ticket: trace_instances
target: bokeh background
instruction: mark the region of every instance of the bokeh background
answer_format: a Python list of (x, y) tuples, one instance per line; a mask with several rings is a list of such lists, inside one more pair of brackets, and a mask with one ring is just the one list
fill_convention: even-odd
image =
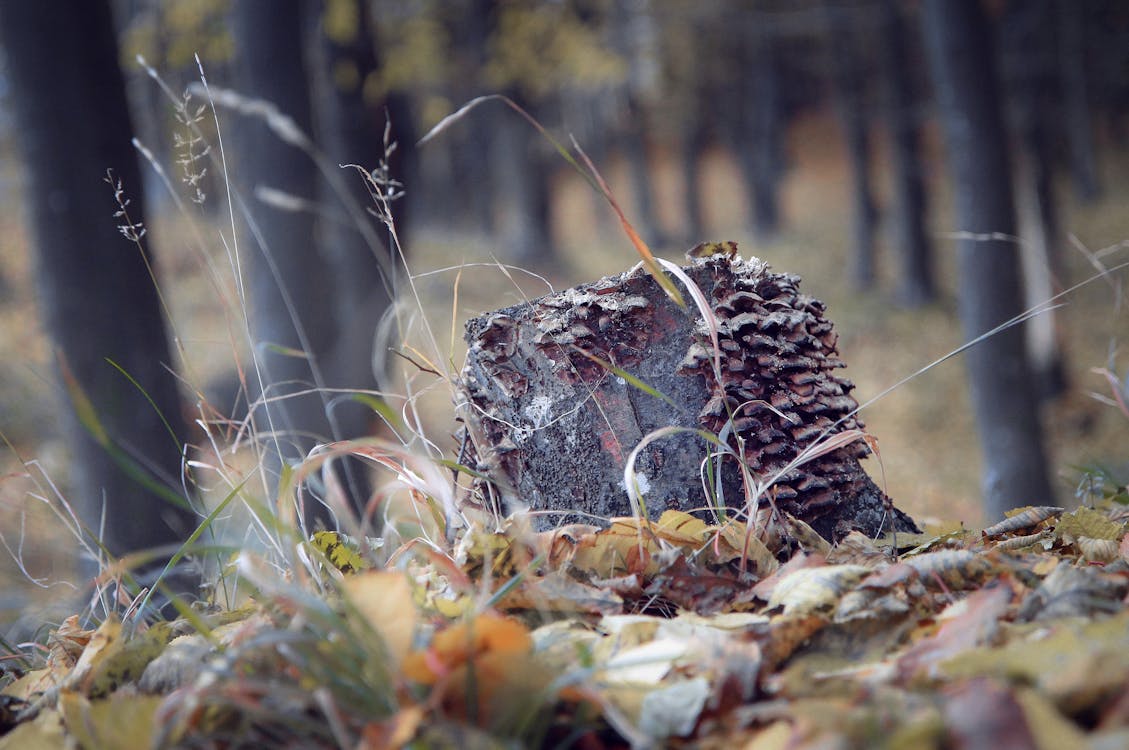
[[(312, 182), (327, 180), (313, 164), (389, 165), (405, 310), (400, 333), (449, 372), (459, 370), (462, 322), (485, 311), (631, 267), (638, 258), (606, 203), (533, 127), (500, 100), (480, 103), (418, 148), (417, 139), (476, 96), (505, 94), (566, 145), (573, 139), (602, 171), (622, 207), (656, 254), (675, 260), (700, 240), (736, 240), (742, 252), (803, 277), (802, 290), (827, 302), (859, 401), (865, 401), (964, 343), (958, 318), (953, 197), (923, 43), (928, 31), (916, 1), (522, 0), (247, 2), (219, 0), (120, 0), (112, 3), (114, 33), (135, 134), (142, 147), (142, 185), (125, 186), (145, 203), (145, 238), (168, 309), (186, 414), (201, 397), (223, 413), (245, 410), (233, 375), (252, 347), (232, 334), (232, 320), (246, 314), (229, 270), (232, 244), (262, 204), (306, 220), (297, 304), (353, 363), (371, 376), (372, 334), (384, 303), (370, 239), (389, 245), (387, 227), (370, 215), (366, 250), (349, 260), (339, 248), (365, 240), (330, 189), (274, 183), (256, 144), (279, 136), (245, 105), (264, 96), (311, 138), (284, 162), (304, 165)], [(1030, 306), (1087, 279), (1030, 337), (1044, 398), (1030, 406), (1041, 415), (1058, 502), (1069, 505), (1126, 479), (1127, 420), (1114, 406), (1105, 368), (1125, 387), (1123, 274), (1101, 272), (1125, 261), (1129, 227), (1129, 7), (1116, 0), (982, 2), (996, 69), (984, 71), (1006, 119), (1019, 232), (1007, 238), (1023, 250)], [(0, 554), (0, 617), (11, 619), (30, 603), (60, 594), (49, 582), (74, 578), (77, 552), (45, 501), (75, 491), (50, 342), (37, 306), (35, 249), (28, 227), (27, 183), (4, 60), (0, 58), (0, 509), (5, 551)], [(881, 454), (867, 469), (911, 515), (974, 524), (982, 521), (978, 443), (962, 359), (957, 356), (896, 388), (862, 412)], [(410, 387), (429, 438), (443, 451), (454, 446), (450, 390), (442, 380), (395, 356), (391, 382)], [(355, 171), (338, 170), (357, 200), (373, 206)], [(227, 201), (232, 186), (248, 199), (242, 207)], [(265, 243), (282, 257), (286, 235)], [(75, 112), (74, 129), (97, 113)], [(172, 192), (153, 165), (164, 166)]]

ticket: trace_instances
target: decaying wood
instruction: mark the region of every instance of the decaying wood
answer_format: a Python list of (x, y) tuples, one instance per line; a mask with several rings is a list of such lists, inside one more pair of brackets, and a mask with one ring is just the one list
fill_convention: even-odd
[[(716, 255), (697, 260), (684, 270), (703, 292), (717, 322), (718, 359), (707, 324), (697, 310), (677, 308), (642, 268), (471, 319), (467, 325), (468, 356), (460, 388), (464, 419), (479, 469), (493, 481), (478, 487), (482, 502), (525, 503), (537, 512), (539, 527), (631, 514), (631, 506), (623, 483), (625, 462), (643, 439), (658, 429), (673, 426), (707, 430), (744, 457), (751, 486), (783, 473), (759, 498), (747, 492), (737, 459), (727, 456), (712, 481), (703, 461), (718, 448), (696, 433), (683, 431), (653, 439), (639, 451), (634, 462), (647, 511), (653, 519), (665, 509), (707, 509), (721, 497), (729, 507), (741, 508), (749, 501), (795, 515), (828, 539), (840, 539), (854, 528), (873, 536), (885, 529), (912, 530), (914, 525), (869, 478), (858, 461), (870, 451), (860, 438), (795, 467), (786, 467), (812, 444), (861, 427), (850, 392), (854, 385), (835, 372), (844, 366), (836, 354), (836, 335), (820, 301), (797, 291), (797, 276), (770, 272), (764, 262)], [(621, 373), (637, 378), (665, 398), (647, 392)]]

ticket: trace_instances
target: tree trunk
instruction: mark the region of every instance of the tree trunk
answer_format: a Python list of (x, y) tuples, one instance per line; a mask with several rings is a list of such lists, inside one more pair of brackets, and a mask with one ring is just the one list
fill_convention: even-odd
[[(327, 215), (319, 224), (319, 240), (332, 274), (334, 329), (332, 354), (324, 364), (323, 377), (330, 388), (365, 390), (377, 389), (386, 382), (389, 338), (377, 339), (377, 332), (395, 297), (397, 257), (390, 253), (391, 237), (385, 224), (369, 212), (385, 210), (370, 196), (370, 188), (356, 170), (338, 171), (335, 182), (321, 181), (322, 206)], [(410, 120), (402, 95), (379, 103), (366, 98), (365, 85), (379, 67), (367, 2), (344, 0), (351, 8), (352, 25), (328, 26), (324, 2), (312, 57), (316, 62), (313, 77), (319, 145), (331, 164), (360, 165), (371, 173), (387, 168), (380, 178), (390, 180), (382, 191), (402, 194), (388, 204), (400, 243), (406, 243), (409, 235), (406, 184), (416, 185), (415, 150)], [(350, 439), (373, 433), (373, 410), (358, 401), (334, 398), (331, 412), (335, 436)], [(344, 477), (355, 505), (362, 505), (369, 496), (365, 470), (358, 462), (346, 460)], [(387, 125), (389, 144), (384, 144)]]
[(870, 181), (870, 146), (866, 99), (866, 81), (868, 77), (862, 63), (857, 30), (852, 28), (843, 8), (826, 4), (825, 9), (828, 22), (831, 79), (851, 172), (851, 195), (853, 226), (853, 275), (857, 289), (864, 290), (871, 288), (876, 281), (876, 264), (875, 229), (877, 213)]
[(685, 113), (680, 149), (682, 180), (686, 230), (684, 239), (688, 247), (708, 239), (705, 235), (706, 228), (702, 203), (701, 163), (707, 140), (707, 134), (700, 117), (693, 113)]
[[(421, 155), (421, 160), (448, 161), (450, 174), (444, 179), (429, 179), (426, 183), (426, 202), (429, 207), (428, 227), (440, 222), (462, 230), (469, 229), (486, 237), (494, 236), (498, 230), (496, 211), (497, 178), (492, 168), (492, 158), (495, 124), (500, 118), (510, 116), (510, 110), (494, 105), (479, 108), (441, 139), (428, 145)], [(497, 22), (497, 10), (495, 0), (468, 0), (464, 2), (450, 4), (450, 12), (454, 15), (448, 26), (451, 37), (449, 66), (451, 71), (446, 93), (456, 108), (471, 96), (494, 92), (482, 90), (481, 81), (491, 45), (490, 39)]]
[(556, 252), (550, 228), (549, 183), (549, 170), (538, 133), (528, 122), (507, 107), (502, 109), (497, 119), (491, 151), (492, 175), (495, 185), (495, 196), (500, 202), (500, 232), (506, 260), (521, 266), (543, 268), (556, 262)]
[[(317, 174), (309, 155), (281, 140), (259, 117), (240, 119), (239, 175), (256, 190), (246, 201), (249, 230), (242, 247), (250, 254), (251, 329), (263, 383), (251, 383), (252, 397), (272, 399), (258, 408), (254, 424), (268, 442), (268, 458), (277, 466), (278, 461), (293, 464), (302, 460), (316, 441), (333, 438), (326, 412), (328, 398), (324, 392), (295, 394), (326, 386), (321, 370), (328, 364), (334, 338), (332, 291), (326, 259), (318, 254), (314, 215), (306, 209), (288, 210), (263, 202), (256, 193), (266, 187), (311, 203), (316, 200)], [(233, 26), (239, 54), (236, 71), (242, 94), (270, 102), (307, 134), (313, 132), (305, 64), (303, 27), (305, 6), (303, 0), (237, 0), (233, 5)], [(324, 509), (308, 506), (304, 514), (307, 519), (327, 519)]]
[(926, 228), (927, 205), (921, 153), (921, 139), (916, 97), (913, 92), (908, 55), (907, 35), (910, 31), (903, 19), (897, 0), (882, 0), (879, 9), (881, 20), (880, 66), (885, 94), (884, 116), (890, 140), (890, 155), (893, 174), (893, 205), (891, 213), (893, 243), (902, 264), (898, 296), (900, 303), (913, 308), (936, 300), (937, 292), (932, 256), (933, 250)]
[[(721, 368), (714, 367), (713, 346), (697, 313), (678, 309), (642, 268), (475, 318), (467, 323), (468, 356), (461, 383), (463, 414), (479, 466), (494, 483), (478, 485), (477, 501), (502, 512), (521, 502), (540, 512), (533, 521), (539, 527), (632, 514), (623, 472), (630, 461), (647, 513), (654, 519), (666, 509), (716, 509), (725, 504), (761, 521), (759, 509), (792, 513), (829, 539), (840, 539), (855, 528), (874, 536), (887, 529), (910, 530), (915, 527), (870, 480), (857, 461), (869, 452), (860, 437), (807, 462), (793, 463), (799, 454), (822, 438), (858, 427), (849, 381), (839, 377), (834, 334), (820, 302), (797, 292), (797, 276), (770, 273), (762, 262), (714, 256), (684, 269), (704, 293), (718, 323)], [(707, 457), (715, 449), (692, 429), (708, 431), (732, 450), (719, 469)], [(738, 468), (737, 455), (748, 470), (748, 485)], [(673, 427), (681, 432), (656, 434)], [(703, 490), (703, 476), (712, 478)]]
[(780, 89), (780, 76), (771, 32), (760, 28), (755, 19), (746, 28), (747, 38), (738, 43), (743, 52), (739, 59), (739, 118), (740, 128), (735, 144), (750, 202), (750, 226), (754, 237), (762, 243), (775, 239), (780, 229), (779, 191), (783, 165), (783, 101)]
[[(67, 409), (63, 422), (73, 468), (71, 498), (85, 524), (96, 533), (105, 509), (105, 544), (114, 555), (184, 541), (196, 518), (186, 507), (175, 507), (145, 486), (138, 476), (181, 494), (181, 442), (187, 437), (157, 292), (140, 249), (124, 238), (118, 227), (146, 221), (141, 183), (108, 2), (90, 0), (67, 0), (49, 4), (8, 0), (0, 4), (0, 38), (7, 54), (8, 73), (19, 138), (27, 170), (29, 219), (37, 263), (36, 282), (43, 316), (64, 373), (84, 394), (112, 449), (81, 425), (75, 409)], [(129, 217), (118, 217), (112, 188), (105, 183), (108, 167), (123, 189)]]
[(1059, 73), (1064, 96), (1063, 107), (1063, 122), (1068, 148), (1070, 170), (1076, 196), (1085, 204), (1097, 199), (1101, 192), (1096, 164), (1094, 138), (1089, 98), (1089, 84), (1085, 63), (1088, 42), (1085, 28), (1087, 4), (1072, 0), (1057, 0), (1056, 26), (1058, 30)]
[[(923, 25), (929, 62), (937, 92), (955, 198), (955, 214), (958, 228), (971, 236), (959, 241), (959, 284), (961, 319), (966, 337), (974, 338), (1024, 311), (1018, 252), (1012, 239), (1016, 226), (1008, 155), (989, 26), (978, 0), (926, 0), (923, 5)], [(1013, 326), (988, 338), (966, 353), (973, 405), (980, 435), (984, 467), (983, 488), (986, 515), (994, 519), (1010, 508), (1030, 504), (1053, 504), (1053, 493), (1047, 473), (1037, 398), (1021, 326)], [(998, 232), (1009, 239), (984, 239)]]
[(627, 128), (622, 139), (635, 206), (635, 213), (633, 220), (642, 236), (651, 247), (662, 247), (667, 241), (657, 213), (653, 177), (648, 158), (647, 129), (645, 125), (645, 115), (642, 108), (633, 96), (629, 95), (626, 116)]
[[(1039, 0), (1009, 7), (1001, 25), (1001, 44), (1015, 138), (1017, 161), (1015, 176), (1018, 221), (1025, 282), (1025, 299), (1029, 307), (1043, 304), (1060, 291), (1062, 274), (1061, 239), (1054, 186), (1053, 125), (1046, 114), (1056, 108), (1056, 73), (1053, 26), (1054, 0)], [(1044, 400), (1061, 394), (1066, 388), (1063, 345), (1058, 334), (1058, 310), (1050, 310), (1027, 322), (1028, 344), (1038, 393)]]

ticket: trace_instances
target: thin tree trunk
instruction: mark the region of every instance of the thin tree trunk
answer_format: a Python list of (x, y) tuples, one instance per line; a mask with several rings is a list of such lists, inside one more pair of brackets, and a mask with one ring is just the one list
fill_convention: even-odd
[(687, 120), (683, 130), (680, 152), (686, 230), (684, 239), (688, 247), (706, 240), (705, 233), (705, 221), (702, 203), (701, 164), (707, 140), (706, 131), (699, 118), (692, 113), (685, 113)]
[(1082, 202), (1089, 203), (1097, 199), (1101, 191), (1096, 163), (1093, 127), (1088, 97), (1089, 84), (1085, 66), (1086, 45), (1085, 16), (1087, 5), (1076, 0), (1056, 0), (1057, 24), (1059, 39), (1059, 61), (1064, 100), (1063, 124), (1069, 150), (1070, 170), (1075, 193)]
[[(326, 216), (319, 224), (319, 245), (323, 248), (332, 274), (335, 324), (332, 354), (324, 364), (323, 378), (332, 389), (375, 390), (387, 382), (387, 351), (395, 334), (394, 326), (383, 339), (377, 335), (394, 299), (397, 259), (389, 251), (391, 236), (385, 224), (370, 212), (387, 210), (370, 196), (370, 187), (356, 170), (348, 169), (336, 173), (336, 182), (322, 181), (322, 203)], [(406, 189), (416, 189), (414, 138), (410, 131), (410, 114), (398, 95), (382, 103), (367, 101), (364, 86), (378, 68), (374, 36), (366, 1), (343, 0), (351, 3), (355, 28), (329, 27), (323, 14), (313, 47), (315, 95), (319, 142), (331, 164), (355, 164), (390, 181), (377, 187), (393, 197), (388, 205), (399, 242), (405, 244), (409, 235)], [(337, 397), (330, 404), (335, 437), (353, 439), (374, 432), (372, 408), (355, 400)], [(367, 471), (359, 461), (345, 460), (343, 478), (355, 507), (360, 511), (368, 497)]]
[(866, 100), (866, 74), (863, 69), (856, 30), (851, 28), (844, 9), (829, 4), (825, 9), (828, 22), (831, 78), (851, 172), (851, 195), (853, 231), (852, 251), (854, 280), (857, 288), (864, 290), (871, 288), (876, 281), (876, 252), (875, 241), (877, 213), (870, 180), (870, 144)]
[(881, 32), (881, 66), (885, 95), (884, 115), (890, 140), (891, 166), (893, 173), (892, 237), (903, 267), (900, 276), (898, 298), (902, 305), (914, 307), (936, 300), (937, 292), (933, 261), (933, 249), (926, 228), (927, 203), (921, 152), (921, 137), (915, 97), (909, 72), (907, 36), (910, 31), (901, 14), (897, 0), (882, 0), (879, 10), (882, 16)]
[[(99, 428), (81, 424), (80, 401), (67, 405), (63, 422), (67, 444), (72, 454), (72, 489), (68, 494), (86, 525), (96, 533), (105, 510), (105, 545), (116, 555), (183, 541), (194, 525), (194, 513), (171, 504), (142, 483), (154, 482), (180, 496), (181, 444), (186, 435), (159, 298), (142, 252), (123, 237), (118, 226), (140, 226), (146, 218), (141, 177), (131, 139), (132, 132), (108, 2), (90, 0), (64, 0), (50, 4), (6, 0), (0, 4), (0, 39), (5, 49), (17, 132), (27, 172), (30, 228), (36, 254), (38, 296), (67, 389), (81, 388)], [(118, 216), (112, 187), (105, 183), (108, 167), (122, 188), (129, 217)]]
[[(1017, 152), (1015, 183), (1027, 305), (1034, 306), (1045, 303), (1061, 290), (1062, 264), (1057, 202), (1054, 189), (1053, 126), (1045, 114), (1055, 108), (1056, 65), (1053, 28), (1054, 0), (1036, 0), (1009, 8), (1001, 24), (1001, 42)], [(1029, 350), (1038, 393), (1044, 399), (1058, 395), (1066, 389), (1063, 344), (1058, 334), (1058, 311), (1050, 310), (1027, 323)]]
[(636, 208), (635, 221), (640, 232), (648, 244), (654, 247), (660, 247), (666, 243), (665, 233), (659, 220), (654, 193), (653, 175), (648, 156), (647, 131), (644, 122), (644, 114), (641, 107), (631, 96), (627, 111), (628, 127), (622, 141)]
[[(1018, 252), (1011, 239), (983, 239), (1000, 234), (1013, 237), (1016, 227), (1011, 175), (989, 25), (978, 0), (924, 0), (922, 20), (930, 66), (937, 91), (951, 177), (954, 183), (956, 223), (970, 237), (959, 241), (959, 285), (961, 318), (965, 335), (971, 340), (1013, 317), (1024, 309)], [(994, 519), (1010, 508), (1030, 504), (1053, 504), (1039, 417), (1039, 402), (1029, 364), (1022, 326), (1014, 326), (987, 338), (966, 354), (973, 406), (980, 435), (983, 464), (983, 495), (987, 516)]]
[[(450, 174), (445, 178), (427, 180), (427, 203), (431, 208), (428, 218), (429, 225), (437, 221), (452, 226), (467, 226), (489, 238), (499, 231), (496, 210), (498, 188), (493, 159), (496, 124), (500, 118), (510, 116), (509, 110), (496, 105), (479, 108), (443, 138), (428, 145), (421, 158), (446, 159)], [(491, 93), (480, 88), (480, 82), (487, 59), (491, 35), (497, 19), (495, 0), (471, 0), (451, 5), (459, 15), (451, 25), (452, 78), (448, 82), (452, 102), (456, 107), (471, 95)], [(445, 154), (430, 155), (436, 149), (444, 149)]]
[(742, 46), (746, 48), (741, 71), (741, 114), (742, 132), (735, 143), (749, 195), (751, 232), (759, 241), (766, 242), (776, 237), (780, 227), (779, 192), (780, 179), (783, 169), (783, 116), (778, 65), (773, 41), (766, 31), (757, 27), (755, 20), (748, 26), (749, 36)]
[[(334, 334), (328, 263), (318, 254), (314, 215), (310, 211), (279, 208), (262, 200), (260, 191), (268, 188), (310, 203), (316, 201), (317, 173), (309, 155), (283, 141), (258, 117), (240, 119), (239, 176), (251, 187), (246, 208), (250, 231), (243, 245), (250, 255), (251, 329), (264, 383), (250, 383), (253, 398), (268, 398), (255, 413), (256, 428), (268, 440), (268, 471), (277, 471), (279, 461), (293, 465), (303, 459), (316, 442), (334, 437), (326, 413), (328, 397), (323, 391), (311, 392), (326, 385), (320, 370), (329, 362)], [(239, 52), (237, 72), (241, 93), (270, 102), (307, 134), (312, 133), (311, 110), (306, 75), (303, 26), (304, 0), (237, 0), (233, 5), (233, 26)], [(307, 520), (329, 518), (323, 508), (310, 505), (304, 509)]]
[[(548, 195), (548, 170), (537, 132), (511, 109), (500, 107), (491, 153), (492, 178), (495, 182), (496, 197), (500, 200), (500, 233), (507, 260), (519, 265), (544, 267), (556, 262), (556, 252), (551, 234)], [(525, 109), (531, 111), (527, 103)]]

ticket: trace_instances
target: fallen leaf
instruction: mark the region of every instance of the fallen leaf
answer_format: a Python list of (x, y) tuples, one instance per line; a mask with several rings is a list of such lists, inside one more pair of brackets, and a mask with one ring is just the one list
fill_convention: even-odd
[(773, 590), (768, 603), (769, 608), (783, 607), (784, 615), (797, 615), (831, 611), (842, 595), (851, 587), (871, 572), (870, 568), (858, 565), (826, 565), (818, 567), (804, 568), (793, 571), (779, 580)]
[(1049, 506), (1025, 506), (1007, 512), (1004, 520), (990, 526), (983, 530), (982, 534), (989, 538), (1000, 536), (1031, 528), (1048, 519), (1056, 517), (1064, 511), (1063, 507)]
[(66, 733), (61, 713), (54, 709), (43, 709), (33, 720), (22, 723), (0, 738), (0, 750), (57, 750), (68, 747)]
[(423, 650), (413, 651), (406, 656), (403, 665), (403, 673), (410, 679), (423, 684), (434, 684), (455, 668), (490, 653), (528, 653), (532, 648), (532, 640), (526, 627), (515, 620), (486, 612), (468, 621), (459, 622), (437, 633), (429, 646)]
[(1037, 746), (1023, 710), (1012, 693), (1007, 687), (985, 678), (979, 678), (945, 688), (944, 716), (950, 746), (955, 750), (1030, 750)]
[(943, 623), (936, 634), (917, 643), (899, 658), (897, 663), (898, 673), (903, 681), (910, 681), (921, 675), (932, 677), (936, 676), (939, 664), (947, 659), (989, 642), (994, 638), (999, 626), (999, 622), (1011, 599), (1011, 592), (1005, 586), (994, 586), (976, 591), (964, 599), (949, 605), (938, 618)]
[(1079, 537), (1087, 537), (1095, 539), (1120, 540), (1124, 533), (1123, 525), (1112, 521), (1101, 512), (1082, 506), (1064, 515), (1056, 526), (1056, 533), (1067, 543), (1074, 543)]
[(389, 571), (370, 571), (347, 576), (341, 583), (342, 592), (356, 610), (384, 641), (393, 669), (412, 646), (414, 634), (418, 624), (418, 612), (414, 600), (411, 585), (403, 573)]
[(607, 614), (623, 611), (623, 598), (608, 587), (581, 582), (560, 569), (554, 569), (541, 576), (523, 578), (519, 585), (510, 590), (497, 604), (498, 608), (510, 611), (517, 609), (535, 610), (543, 612), (597, 614)]
[(685, 679), (649, 692), (643, 697), (638, 723), (639, 729), (657, 741), (670, 737), (685, 737), (693, 731), (710, 693), (710, 686), (708, 681), (702, 678)]
[(172, 631), (170, 622), (160, 622), (129, 638), (124, 637), (121, 624), (115, 617), (108, 617), (94, 633), (63, 687), (80, 692), (90, 698), (97, 698), (108, 694), (121, 685), (134, 681), (142, 675), (149, 663), (163, 651), (169, 640)]
[(123, 748), (144, 748), (152, 745), (157, 726), (155, 715), (164, 697), (117, 693), (108, 698), (92, 701), (81, 694), (64, 689), (60, 694), (59, 706), (67, 729), (84, 750), (119, 750)]
[(1052, 703), (1036, 691), (1029, 688), (1018, 688), (1013, 695), (1023, 711), (1027, 725), (1030, 729), (1038, 750), (1060, 750), (1064, 748), (1082, 748), (1088, 745), (1085, 733), (1080, 730), (1078, 726), (1063, 716)]

